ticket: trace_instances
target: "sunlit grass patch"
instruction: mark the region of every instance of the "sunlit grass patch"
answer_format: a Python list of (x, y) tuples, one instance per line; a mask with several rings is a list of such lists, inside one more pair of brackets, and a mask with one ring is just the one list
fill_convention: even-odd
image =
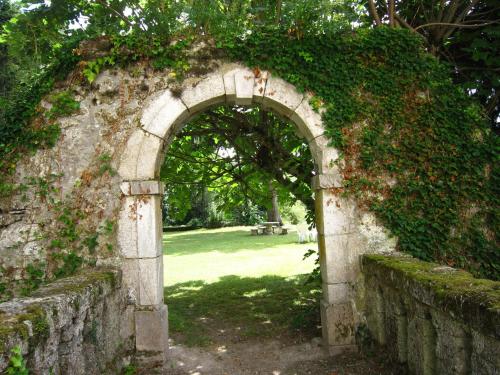
[(307, 275), (314, 268), (313, 259), (302, 260), (306, 250), (316, 246), (316, 244), (298, 244), (296, 232), (283, 236), (250, 236), (250, 226), (216, 229), (166, 233), (164, 237), (165, 253), (164, 259), (165, 277), (165, 300), (169, 307), (170, 331), (179, 342), (191, 346), (208, 346), (224, 336), (228, 341), (259, 337), (274, 337), (291, 334), (301, 337), (319, 336), (319, 305), (320, 287), (305, 283)]

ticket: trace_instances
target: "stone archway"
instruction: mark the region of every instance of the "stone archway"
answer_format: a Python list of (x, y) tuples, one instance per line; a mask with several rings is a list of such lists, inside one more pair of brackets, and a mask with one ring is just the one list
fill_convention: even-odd
[(220, 104), (259, 105), (271, 109), (288, 118), (296, 125), (298, 133), (308, 141), (318, 172), (312, 182), (316, 201), (316, 223), (319, 236), (320, 261), (322, 273), (323, 296), (320, 308), (324, 340), (331, 353), (354, 349), (354, 333), (355, 311), (352, 286), (357, 273), (359, 250), (357, 246), (358, 231), (355, 219), (355, 205), (335, 195), (335, 188), (341, 187), (341, 179), (333, 162), (338, 158), (337, 150), (328, 146), (320, 114), (314, 111), (310, 105), (308, 96), (300, 93), (290, 84), (266, 72), (259, 72), (257, 76), (253, 71), (240, 65), (228, 64), (201, 78), (185, 80), (181, 95), (166, 90), (151, 98), (143, 111), (140, 127), (135, 130), (129, 138), (121, 159), (119, 173), (122, 179), (121, 190), (125, 197), (123, 201), (119, 219), (118, 242), (123, 260), (124, 283), (128, 289), (129, 297), (135, 304), (136, 351), (151, 358), (155, 357), (160, 360), (166, 357), (168, 345), (167, 309), (163, 300), (163, 275), (161, 201), (162, 186), (158, 179), (160, 165), (166, 149), (177, 132), (189, 118), (211, 106)]

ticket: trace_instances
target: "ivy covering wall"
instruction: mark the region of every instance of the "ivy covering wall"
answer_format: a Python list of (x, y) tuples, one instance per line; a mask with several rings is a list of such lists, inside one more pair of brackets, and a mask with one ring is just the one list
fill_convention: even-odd
[(449, 68), (424, 51), (422, 39), (409, 31), (382, 27), (339, 35), (324, 35), (296, 40), (272, 31), (252, 35), (237, 42), (227, 40), (224, 44), (232, 57), (244, 60), (246, 64), (271, 70), (300, 89), (313, 93), (313, 104), (325, 106), (324, 122), (333, 145), (343, 153), (339, 165), (345, 181), (343, 194), (356, 197), (361, 205), (374, 212), (398, 239), (398, 248), (421, 259), (438, 261), (455, 267), (466, 268), (478, 276), (500, 279), (500, 249), (498, 245), (499, 221), (499, 138), (492, 133), (478, 105), (471, 100), (461, 88), (453, 84), (449, 75)]

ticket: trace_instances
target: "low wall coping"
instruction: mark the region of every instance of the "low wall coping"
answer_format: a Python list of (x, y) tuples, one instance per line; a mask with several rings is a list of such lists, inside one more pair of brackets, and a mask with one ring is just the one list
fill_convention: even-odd
[(361, 259), (363, 275), (368, 278), (374, 277), (383, 284), (412, 297), (422, 303), (442, 311), (461, 321), (467, 326), (471, 327), (489, 336), (500, 339), (500, 282), (492, 280), (474, 278), (470, 273), (434, 263), (427, 262), (416, 259), (410, 256), (395, 255), (364, 254)]

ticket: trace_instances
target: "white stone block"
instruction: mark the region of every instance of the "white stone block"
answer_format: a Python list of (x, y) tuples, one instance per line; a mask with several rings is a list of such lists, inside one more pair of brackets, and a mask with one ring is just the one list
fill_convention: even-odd
[(328, 138), (322, 135), (316, 138), (309, 142), (309, 146), (311, 153), (318, 168), (318, 172), (321, 174), (330, 174), (335, 173), (338, 168), (336, 162), (339, 157), (339, 153), (334, 147), (328, 146), (329, 142)]
[(145, 133), (146, 134), (143, 138), (140, 148), (140, 150), (137, 161), (136, 180), (153, 180), (158, 175), (161, 161), (163, 155), (162, 150), (162, 143), (161, 139), (155, 136)]
[(124, 259), (122, 266), (122, 276), (123, 284), (126, 290), (128, 302), (130, 304), (136, 304), (138, 299), (139, 291), (139, 268), (138, 261), (135, 257), (131, 259)]
[(171, 93), (169, 90), (165, 90), (155, 94), (155, 95), (150, 97), (145, 104), (140, 121), (143, 128), (149, 125), (154, 119), (157, 115), (160, 110), (164, 107), (164, 104), (168, 102), (171, 97)]
[(247, 69), (239, 69), (234, 72), (235, 92), (235, 105), (251, 105), (253, 100), (254, 82), (255, 78), (254, 74), (251, 70)]
[(162, 352), (166, 355), (168, 348), (168, 313), (166, 305), (160, 305), (157, 309), (141, 311), (135, 311), (136, 350), (140, 352)]
[(232, 69), (227, 72), (223, 74), (223, 80), (225, 88), (226, 101), (230, 104), (234, 104), (235, 103), (236, 95), (236, 91), (234, 75), (236, 71), (241, 68), (235, 68), (237, 69)]
[(342, 197), (336, 191), (329, 189), (321, 189), (315, 191), (315, 201), (316, 223), (318, 233), (324, 235), (328, 235), (352, 233), (357, 231), (357, 227), (360, 217), (357, 206), (354, 200)]
[(163, 183), (157, 181), (126, 181), (120, 184), (120, 189), (124, 195), (161, 195), (164, 193), (163, 188)]
[(188, 109), (180, 99), (174, 97), (171, 92), (168, 90), (164, 93), (152, 103), (149, 106), (144, 112), (141, 121), (144, 130), (157, 136), (163, 138), (172, 133), (172, 128), (176, 128), (176, 124), (181, 124), (190, 116)]
[(138, 256), (137, 249), (137, 232), (136, 215), (137, 205), (136, 198), (132, 196), (127, 196), (122, 201), (122, 206), (119, 215), (117, 234), (118, 247), (119, 247), (121, 255), (126, 258), (135, 258)]
[(302, 101), (304, 96), (296, 90), (294, 86), (281, 79), (271, 75), (268, 80), (267, 83), (263, 100), (264, 106), (268, 107), (285, 116), (290, 118), (295, 111)]
[[(321, 316), (323, 338), (331, 354), (338, 354), (339, 352), (355, 350), (355, 325), (353, 308), (351, 302), (335, 304), (331, 304), (322, 300), (320, 308)], [(334, 350), (336, 346), (338, 350)]]
[(138, 199), (137, 208), (137, 252), (139, 258), (155, 258), (162, 255), (162, 228), (161, 205), (161, 197), (158, 195), (145, 195)]
[(313, 191), (317, 190), (342, 187), (343, 186), (342, 181), (342, 177), (339, 172), (335, 174), (320, 174), (313, 177), (311, 182)]
[(349, 302), (353, 300), (353, 289), (351, 284), (347, 283), (343, 283), (329, 284), (324, 282), (322, 283), (323, 299), (330, 304), (341, 303), (345, 303)]
[(345, 235), (331, 235), (329, 236), (319, 235), (318, 241), (320, 252), (320, 264), (322, 279), (324, 283), (331, 284), (354, 282), (357, 278), (360, 272), (359, 255), (364, 253), (363, 242), (358, 234), (347, 234)]
[(217, 104), (221, 104), (225, 102), (225, 90), (223, 77), (218, 73), (212, 73), (199, 81), (191, 84), (187, 83), (188, 85), (184, 90), (181, 96), (181, 99), (188, 108), (191, 115), (207, 108), (210, 106)]
[(138, 301), (139, 305), (145, 306), (158, 305), (163, 304), (163, 257), (160, 256), (155, 258), (144, 258), (138, 259), (139, 269), (139, 297)]

